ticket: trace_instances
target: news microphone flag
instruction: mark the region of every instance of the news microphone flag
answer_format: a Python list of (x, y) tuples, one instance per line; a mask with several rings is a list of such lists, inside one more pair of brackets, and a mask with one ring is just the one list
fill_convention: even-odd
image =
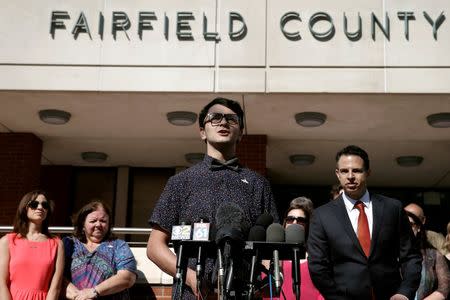
[(172, 228), (172, 230), (171, 239), (175, 241), (176, 240), (190, 240), (191, 238), (191, 234), (192, 228), (191, 230), (191, 225), (174, 225)]

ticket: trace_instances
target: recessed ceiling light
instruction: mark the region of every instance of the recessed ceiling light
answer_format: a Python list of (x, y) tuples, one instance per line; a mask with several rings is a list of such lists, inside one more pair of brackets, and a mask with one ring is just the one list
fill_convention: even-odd
[(106, 161), (106, 160), (108, 157), (109, 156), (105, 153), (101, 152), (82, 152), (81, 155), (82, 159), (87, 162), (92, 163), (100, 163)]
[(404, 167), (412, 167), (417, 166), (421, 164), (423, 160), (423, 157), (421, 156), (399, 156), (401, 157), (397, 157), (396, 160), (398, 165)]
[(196, 164), (202, 161), (203, 161), (205, 154), (203, 153), (187, 153), (186, 155), (185, 153), (185, 158), (188, 163), (192, 164)]
[(42, 121), (48, 124), (59, 125), (65, 124), (66, 123), (70, 120), (71, 116), (72, 115), (68, 112), (60, 110), (52, 109), (47, 109), (45, 110), (40, 110), (39, 112), (39, 116)]
[(173, 111), (175, 112), (171, 112), (167, 113), (167, 118), (170, 123), (177, 126), (186, 126), (191, 125), (195, 123), (197, 119), (197, 114), (192, 112), (184, 111)]
[(450, 113), (435, 113), (437, 114), (432, 114), (428, 116), (427, 117), (428, 124), (433, 127), (438, 128), (449, 128), (450, 126)]
[(294, 155), (291, 155), (289, 158), (291, 163), (297, 166), (304, 166), (313, 164), (314, 160), (315, 162), (315, 157), (314, 155), (306, 154), (298, 154)]
[(295, 119), (298, 124), (304, 127), (316, 127), (320, 126), (325, 123), (326, 119), (326, 115), (322, 113), (318, 112), (301, 112), (303, 113), (298, 113), (295, 115)]

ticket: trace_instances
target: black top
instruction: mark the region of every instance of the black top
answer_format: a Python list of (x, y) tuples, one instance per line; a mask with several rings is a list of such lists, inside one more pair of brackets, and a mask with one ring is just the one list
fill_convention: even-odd
[[(274, 218), (275, 222), (279, 221), (277, 212), (269, 182), (262, 176), (244, 167), (234, 168), (211, 168), (212, 158), (206, 154), (204, 160), (188, 169), (173, 176), (169, 179), (149, 221), (151, 226), (156, 224), (170, 234), (172, 226), (185, 222), (191, 224), (198, 222), (200, 218), (205, 218), (214, 226), (216, 212), (221, 203), (228, 201), (235, 203), (242, 209), (249, 224), (254, 225), (258, 216), (265, 212), (269, 212)], [(209, 258), (205, 264), (205, 277), (210, 281), (214, 268), (214, 260)], [(190, 297), (185, 291), (183, 299), (194, 299), (193, 295), (189, 290)], [(195, 258), (189, 262), (190, 268), (195, 269)]]

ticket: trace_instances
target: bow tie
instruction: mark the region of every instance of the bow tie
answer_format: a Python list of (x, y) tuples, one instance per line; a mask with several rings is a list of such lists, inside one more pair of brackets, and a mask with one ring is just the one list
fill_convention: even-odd
[(222, 162), (216, 159), (214, 159), (211, 161), (210, 170), (214, 170), (212, 171), (218, 170), (229, 169), (234, 171), (238, 171), (240, 167), (239, 165), (238, 158), (234, 158), (224, 162)]

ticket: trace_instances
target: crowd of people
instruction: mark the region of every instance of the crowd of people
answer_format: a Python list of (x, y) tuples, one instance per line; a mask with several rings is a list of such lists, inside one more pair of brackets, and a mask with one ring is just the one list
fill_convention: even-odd
[[(426, 219), (422, 208), (417, 204), (409, 204), (405, 208), (399, 200), (369, 192), (367, 185), (371, 171), (369, 156), (365, 150), (351, 144), (337, 152), (335, 172), (339, 184), (333, 186), (330, 202), (315, 209), (311, 200), (305, 197), (294, 198), (280, 221), (269, 182), (262, 176), (240, 164), (236, 156), (236, 147), (244, 132), (244, 113), (238, 102), (223, 98), (216, 98), (202, 109), (199, 115), (200, 136), (206, 145), (206, 154), (202, 162), (170, 178), (149, 219), (152, 230), (147, 243), (147, 256), (162, 270), (172, 276), (177, 277), (177, 257), (169, 247), (172, 227), (183, 222), (191, 224), (205, 218), (213, 225), (220, 218), (216, 215), (224, 207), (222, 203), (230, 203), (237, 207), (239, 218), (250, 226), (255, 225), (261, 215), (269, 215), (275, 224), (281, 221), (285, 229), (294, 224), (301, 225), (305, 233), (307, 259), (301, 262), (300, 300), (335, 300), (361, 299), (420, 300), (447, 299), (450, 287), (450, 222), (445, 236), (425, 229)], [(129, 289), (136, 282), (136, 261), (127, 243), (114, 237), (111, 231), (111, 209), (102, 201), (92, 201), (81, 208), (73, 219), (74, 233), (61, 239), (49, 232), (49, 219), (54, 210), (54, 204), (43, 191), (33, 191), (25, 195), (19, 203), (14, 221), (14, 230), (0, 239), (0, 300), (37, 300), (66, 298), (75, 300), (104, 299), (130, 299)], [(204, 263), (204, 270), (201, 279), (196, 271), (196, 258), (189, 260), (180, 299), (205, 299), (216, 296), (217, 269), (219, 263), (215, 258), (207, 257)], [(280, 295), (280, 299), (296, 299), (292, 285), (292, 261), (284, 260), (279, 263), (284, 280)], [(239, 293), (244, 288), (236, 283), (235, 289)], [(259, 297), (268, 299), (264, 291)], [(241, 299), (238, 293), (234, 299)]]

